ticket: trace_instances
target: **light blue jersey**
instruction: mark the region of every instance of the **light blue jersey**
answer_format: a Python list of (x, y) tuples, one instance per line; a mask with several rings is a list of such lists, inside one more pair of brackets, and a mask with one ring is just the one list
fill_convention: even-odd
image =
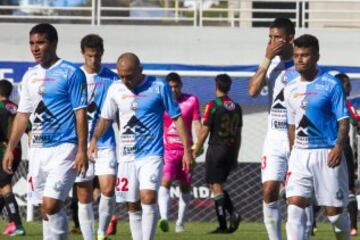
[(145, 157), (154, 156), (163, 156), (163, 115), (165, 111), (173, 118), (181, 115), (181, 111), (169, 86), (165, 81), (154, 77), (145, 77), (144, 81), (137, 88), (132, 91), (127, 88), (121, 81), (114, 82), (110, 87), (104, 104), (102, 109), (101, 116), (106, 119), (115, 119), (117, 112), (119, 115), (120, 122), (119, 161), (130, 161)]
[(345, 104), (345, 98), (342, 86), (338, 79), (327, 73), (322, 73), (318, 68), (318, 74), (312, 82), (301, 81), (299, 76), (295, 81), (288, 84), (285, 89), (285, 98), (288, 114), (288, 123), (295, 126), (295, 138), (294, 147), (304, 149), (328, 148), (332, 148), (336, 143), (338, 131), (338, 121), (349, 117)]
[[(87, 114), (88, 118), (89, 140), (91, 139), (95, 131), (96, 125), (101, 113), (101, 109), (105, 100), (106, 95), (108, 90), (110, 86), (115, 80), (119, 79), (118, 75), (114, 73), (114, 72), (107, 68), (102, 68), (99, 74), (87, 74), (85, 70), (82, 68), (86, 76), (88, 95), (88, 103)], [(109, 128), (99, 139), (97, 143), (97, 147), (101, 149), (108, 148), (115, 149), (116, 143), (113, 128)]]
[(76, 122), (74, 110), (87, 107), (87, 96), (86, 81), (84, 73), (76, 66), (69, 62), (60, 59), (53, 65), (49, 68), (45, 69), (38, 65), (28, 70), (25, 74), (22, 81), (22, 87), (18, 112), (31, 113), (32, 131), (32, 147), (49, 147), (56, 146), (63, 143), (77, 143), (76, 126)]

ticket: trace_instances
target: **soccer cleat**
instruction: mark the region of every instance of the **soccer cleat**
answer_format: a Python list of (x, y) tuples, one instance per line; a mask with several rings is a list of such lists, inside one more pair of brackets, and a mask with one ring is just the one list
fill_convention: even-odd
[(159, 227), (161, 231), (164, 232), (169, 232), (169, 224), (167, 220), (165, 219), (160, 219), (158, 223), (158, 229)]
[(16, 231), (14, 231), (9, 235), (12, 236), (25, 236), (26, 232), (25, 234), (25, 229), (21, 226), (17, 226), (15, 230)]
[(16, 229), (15, 223), (14, 222), (10, 222), (8, 223), (6, 228), (2, 234), (5, 235), (11, 235)]
[(350, 230), (350, 234), (352, 237), (357, 236), (357, 229), (355, 228), (353, 228)]
[(229, 233), (233, 233), (234, 232), (238, 229), (241, 219), (241, 215), (235, 211), (234, 210), (230, 217), (230, 222)]
[(106, 230), (106, 235), (115, 235), (117, 231), (117, 224), (118, 218), (115, 216), (113, 216), (109, 224), (107, 229)]
[(107, 235), (98, 234), (97, 236), (97, 240), (112, 240), (106, 236)]
[(209, 232), (209, 234), (225, 234), (229, 233), (228, 229), (221, 229), (219, 226), (218, 228), (214, 230)]
[(176, 233), (181, 233), (185, 231), (184, 224), (182, 223), (176, 223), (175, 230)]

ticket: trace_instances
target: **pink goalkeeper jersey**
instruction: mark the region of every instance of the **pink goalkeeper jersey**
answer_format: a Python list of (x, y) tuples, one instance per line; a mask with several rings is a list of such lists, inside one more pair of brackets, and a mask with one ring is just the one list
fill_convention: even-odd
[[(192, 121), (200, 120), (199, 102), (197, 97), (192, 95), (183, 93), (181, 97), (176, 101), (178, 101), (185, 124), (186, 127), (191, 137), (190, 142), (192, 145)], [(165, 149), (184, 149), (180, 138), (177, 132), (175, 124), (170, 116), (166, 112), (164, 115), (164, 145)]]

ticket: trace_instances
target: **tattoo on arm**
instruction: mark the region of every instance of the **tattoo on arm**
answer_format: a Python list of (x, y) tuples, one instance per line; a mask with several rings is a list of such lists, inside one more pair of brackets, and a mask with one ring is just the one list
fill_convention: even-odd
[(339, 126), (338, 127), (338, 132), (337, 141), (336, 143), (341, 146), (342, 146), (345, 139), (348, 138), (349, 132), (349, 119), (345, 118), (347, 119), (343, 119), (338, 122)]

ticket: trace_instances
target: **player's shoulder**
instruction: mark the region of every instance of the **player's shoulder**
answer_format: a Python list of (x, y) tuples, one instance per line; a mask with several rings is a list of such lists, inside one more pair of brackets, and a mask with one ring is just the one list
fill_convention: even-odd
[(321, 73), (320, 74), (320, 78), (321, 82), (325, 83), (323, 84), (328, 84), (332, 86), (338, 85), (341, 84), (340, 80), (333, 75), (328, 72), (323, 72)]
[(83, 71), (75, 64), (69, 61), (63, 59), (59, 59), (60, 63), (59, 63), (58, 67), (62, 69), (65, 69), (70, 72), (74, 72), (79, 71), (83, 73)]
[(16, 103), (15, 103), (10, 100), (6, 100), (5, 103), (5, 109), (9, 112), (14, 115), (15, 113), (16, 115), (17, 109), (18, 108)]
[(191, 101), (198, 101), (198, 97), (195, 95), (187, 93), (182, 93), (182, 97), (186, 100)]
[(165, 79), (159, 77), (153, 76), (149, 76), (147, 75), (145, 76), (146, 80), (150, 85), (155, 86), (163, 87), (168, 85), (168, 84)]
[(119, 81), (113, 81), (109, 87), (108, 92), (111, 93), (121, 93), (119, 94), (123, 93), (130, 92), (130, 91), (121, 80), (117, 80)]
[(26, 72), (24, 73), (23, 78), (23, 83), (29, 79), (33, 78), (34, 77), (40, 76), (41, 72), (45, 71), (41, 68), (40, 64), (38, 64), (34, 66), (28, 68)]
[(106, 67), (103, 67), (101, 73), (101, 75), (108, 79), (112, 81), (117, 80), (119, 79), (118, 75), (113, 71), (110, 69)]

